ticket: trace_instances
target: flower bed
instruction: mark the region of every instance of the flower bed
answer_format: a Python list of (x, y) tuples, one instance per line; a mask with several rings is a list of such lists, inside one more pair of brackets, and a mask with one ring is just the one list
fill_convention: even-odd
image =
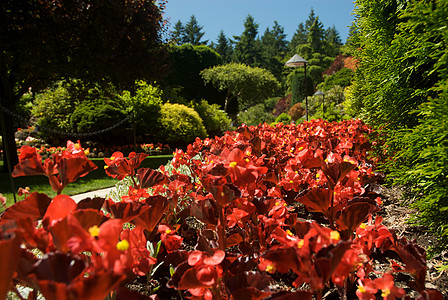
[[(425, 287), (426, 265), (425, 251), (414, 242), (407, 241), (382, 224), (382, 218), (376, 215), (383, 203), (376, 192), (377, 174), (368, 156), (371, 146), (366, 137), (372, 131), (359, 120), (330, 123), (319, 119), (296, 125), (278, 125), (274, 128), (266, 124), (253, 127), (244, 126), (215, 139), (197, 140), (185, 150), (176, 150), (170, 169), (162, 167), (158, 171), (138, 167), (147, 154), (131, 152), (127, 158), (120, 151), (105, 159), (107, 174), (118, 179), (130, 178), (131, 185), (127, 194), (116, 200), (96, 198), (75, 203), (70, 197), (61, 194), (52, 199), (43, 194), (34, 193), (7, 209), (1, 216), (0, 263), (8, 268), (1, 268), (0, 298), (20, 284), (41, 292), (48, 299), (103, 299), (108, 296), (124, 299), (135, 297), (167, 298), (186, 297), (194, 299), (319, 299), (338, 296), (344, 299), (386, 299), (424, 297), (418, 299), (441, 299), (442, 293)], [(65, 184), (87, 173), (90, 165), (83, 151), (70, 145), (65, 152), (53, 155), (42, 164), (39, 154), (31, 148), (21, 148), (20, 164), (15, 169), (15, 175), (44, 174), (60, 193)], [(396, 277), (400, 274), (410, 275), (407, 287), (399, 286)], [(379, 259), (390, 263), (390, 270), (378, 270), (374, 264)]]

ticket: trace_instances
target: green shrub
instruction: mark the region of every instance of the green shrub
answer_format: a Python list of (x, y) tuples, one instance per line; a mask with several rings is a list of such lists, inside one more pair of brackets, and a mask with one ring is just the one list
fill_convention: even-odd
[(419, 213), (412, 216), (411, 221), (417, 224), (425, 226), (439, 237), (442, 243), (439, 250), (445, 249), (448, 244), (448, 121), (448, 84), (445, 84), (445, 90), (440, 97), (430, 100), (419, 107), (419, 115), (421, 124), (412, 129), (408, 129), (397, 132), (391, 144), (396, 146), (395, 149), (399, 149), (395, 154), (395, 159), (390, 161), (386, 165), (394, 184), (405, 184), (411, 188), (406, 198), (410, 199), (410, 207), (417, 209)]
[(56, 134), (45, 130), (44, 128), (49, 128), (63, 132), (71, 132), (72, 130), (70, 123), (70, 117), (74, 110), (79, 100), (72, 98), (68, 89), (70, 82), (68, 81), (59, 81), (35, 96), (34, 105), (31, 110), (32, 116), (37, 120), (37, 124), (42, 128), (39, 132), (39, 136), (47, 141), (52, 143), (57, 139), (64, 139), (65, 136)]
[[(70, 123), (75, 132), (83, 133), (87, 133), (99, 131), (106, 129), (115, 125), (119, 122), (127, 117), (126, 111), (117, 100), (107, 99), (98, 99), (94, 100), (86, 100), (76, 107), (70, 118)], [(87, 140), (96, 141), (108, 144), (127, 144), (132, 141), (126, 137), (125, 126), (123, 125), (111, 130), (95, 135), (86, 137)]]
[(351, 85), (351, 80), (353, 76), (353, 71), (347, 68), (343, 68), (334, 74), (327, 76), (325, 76), (324, 80), (325, 81), (318, 85), (318, 89), (323, 90), (328, 90), (336, 86), (346, 87)]
[(132, 121), (138, 135), (148, 135), (152, 138), (155, 138), (160, 128), (159, 123), (160, 113), (162, 102), (162, 91), (157, 87), (142, 81), (136, 81), (135, 85), (136, 89), (134, 93), (125, 90), (120, 96), (121, 100), (126, 107), (127, 113), (133, 113), (134, 117)]
[(164, 103), (161, 108), (161, 115), (160, 119), (161, 131), (161, 138), (163, 142), (167, 143), (171, 146), (185, 146), (194, 141), (196, 137), (203, 138), (207, 137), (207, 133), (202, 120), (199, 115), (195, 110), (184, 105), (178, 104)]
[(206, 100), (202, 100), (198, 103), (193, 103), (193, 107), (202, 119), (208, 135), (211, 137), (222, 135), (226, 131), (230, 130), (231, 122), (230, 118), (228, 117), (227, 113), (220, 109), (219, 105), (215, 104), (209, 104)]
[(250, 125), (254, 125), (254, 126), (265, 122), (269, 123), (273, 121), (274, 117), (270, 111), (266, 111), (264, 104), (257, 104), (238, 114), (238, 120), (239, 122), (250, 126)]
[(284, 124), (289, 124), (291, 121), (291, 116), (286, 113), (284, 113), (280, 114), (275, 120), (275, 123), (280, 123), (280, 122)]

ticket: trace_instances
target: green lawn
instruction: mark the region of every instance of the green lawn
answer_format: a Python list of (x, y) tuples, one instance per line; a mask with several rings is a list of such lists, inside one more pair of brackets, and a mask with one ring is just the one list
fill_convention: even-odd
[[(114, 186), (118, 181), (118, 180), (108, 177), (104, 170), (105, 161), (101, 158), (91, 159), (98, 167), (98, 169), (94, 170), (84, 177), (80, 178), (75, 182), (68, 184), (63, 191), (64, 194), (73, 195)], [(52, 191), (48, 181), (48, 178), (44, 176), (24, 176), (14, 178), (14, 183), (16, 190), (20, 187), (29, 187), (32, 192), (38, 191), (36, 192), (44, 193), (52, 197), (56, 196), (56, 193)], [(8, 173), (0, 173), (0, 193), (7, 197), (7, 204), (8, 206), (14, 203), (14, 200)], [(140, 167), (144, 167), (156, 169), (161, 165), (166, 164), (172, 157), (172, 155), (162, 155), (158, 156), (149, 156), (143, 161)], [(24, 197), (17, 197), (17, 200), (22, 200)]]

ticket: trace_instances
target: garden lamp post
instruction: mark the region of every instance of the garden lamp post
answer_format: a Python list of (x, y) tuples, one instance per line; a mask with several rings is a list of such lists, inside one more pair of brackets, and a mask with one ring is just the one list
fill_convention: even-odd
[(306, 60), (297, 54), (296, 54), (284, 64), (286, 65), (284, 66), (291, 67), (299, 67), (303, 66), (304, 68), (304, 72), (305, 76), (304, 76), (305, 96), (305, 105), (306, 121), (308, 121), (308, 108), (307, 91), (306, 72), (306, 66), (308, 63)]
[(325, 93), (319, 90), (317, 91), (312, 95), (314, 96), (318, 95), (322, 95), (322, 118), (324, 118), (324, 101)]

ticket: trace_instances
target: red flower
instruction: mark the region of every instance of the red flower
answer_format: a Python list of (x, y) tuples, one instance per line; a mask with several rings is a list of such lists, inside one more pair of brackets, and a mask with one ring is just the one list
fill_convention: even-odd
[(149, 154), (143, 153), (138, 153), (132, 152), (129, 154), (129, 158), (125, 158), (122, 152), (116, 151), (118, 152), (114, 152), (110, 158), (103, 158), (106, 164), (105, 169), (107, 175), (113, 178), (117, 178), (118, 180), (122, 180), (127, 176), (131, 176), (135, 175), (135, 170), (139, 167), (141, 163)]
[(183, 238), (177, 235), (175, 235), (175, 230), (173, 230), (169, 227), (165, 225), (162, 224), (158, 226), (158, 232), (161, 233), (161, 240), (165, 247), (168, 253), (174, 252), (175, 251), (179, 249), (182, 243), (183, 239)]
[(80, 177), (87, 175), (90, 171), (94, 170), (98, 167), (94, 163), (87, 158), (84, 152), (79, 144), (73, 144), (70, 140), (67, 143), (67, 150), (57, 153), (52, 154), (52, 157), (45, 160), (42, 166), (42, 157), (38, 154), (36, 149), (26, 145), (20, 148), (19, 164), (15, 166), (12, 175), (13, 177), (35, 175), (44, 175), (48, 177), (51, 186), (53, 190), (60, 194), (67, 184), (75, 181)]

